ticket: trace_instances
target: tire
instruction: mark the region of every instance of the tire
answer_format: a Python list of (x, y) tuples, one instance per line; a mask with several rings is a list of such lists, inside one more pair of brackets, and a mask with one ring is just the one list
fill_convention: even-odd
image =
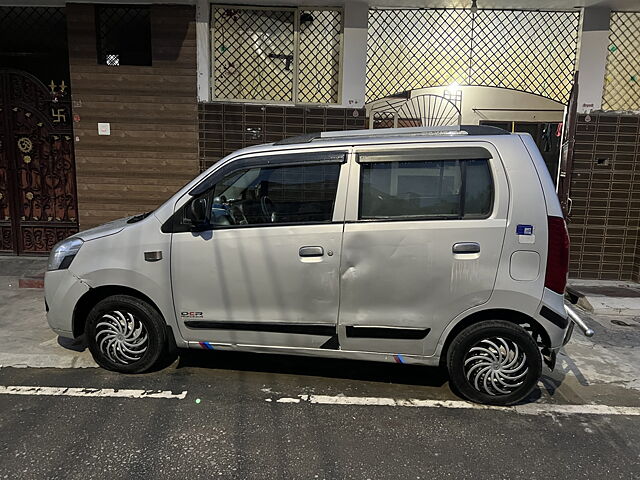
[(89, 313), (85, 327), (85, 332), (89, 348), (96, 363), (107, 370), (124, 373), (143, 373), (162, 363), (167, 354), (169, 345), (166, 324), (157, 310), (146, 302), (137, 298), (125, 295), (114, 295), (101, 300)]
[(515, 404), (526, 398), (536, 386), (542, 372), (542, 360), (538, 346), (529, 333), (521, 327), (510, 322), (499, 320), (490, 320), (469, 326), (454, 338), (449, 348), (447, 356), (447, 365), (452, 389), (461, 396), (470, 401), (483, 404), (504, 406)]

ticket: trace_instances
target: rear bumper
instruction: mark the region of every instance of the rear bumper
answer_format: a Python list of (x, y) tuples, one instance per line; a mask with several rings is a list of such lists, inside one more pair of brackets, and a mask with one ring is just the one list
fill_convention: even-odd
[(565, 307), (564, 296), (545, 288), (542, 301), (537, 314), (536, 319), (544, 329), (548, 337), (549, 341), (548, 349), (552, 350), (556, 350), (563, 346), (568, 340), (571, 334), (569, 331), (571, 324), (568, 313)]

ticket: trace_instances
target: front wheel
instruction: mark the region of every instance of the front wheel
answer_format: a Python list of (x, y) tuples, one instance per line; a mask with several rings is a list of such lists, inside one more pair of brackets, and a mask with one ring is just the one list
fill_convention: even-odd
[(160, 314), (149, 304), (137, 298), (125, 295), (115, 295), (106, 298), (97, 303), (88, 316), (85, 328), (85, 332), (90, 350), (94, 359), (99, 366), (109, 370), (125, 373), (141, 373), (149, 370), (162, 362), (167, 353), (168, 347), (166, 326)]
[(542, 360), (537, 344), (528, 332), (518, 325), (503, 320), (493, 320), (471, 325), (456, 336), (450, 346), (447, 357), (447, 364), (452, 388), (463, 397), (473, 402), (494, 405), (512, 405), (526, 398), (535, 387), (542, 373)]

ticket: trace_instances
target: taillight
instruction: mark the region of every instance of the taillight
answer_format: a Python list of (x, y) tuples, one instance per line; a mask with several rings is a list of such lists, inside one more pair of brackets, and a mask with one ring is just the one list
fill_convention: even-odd
[(566, 286), (569, 266), (569, 236), (564, 219), (561, 217), (548, 216), (548, 245), (547, 260), (545, 282), (545, 287), (550, 289), (559, 294), (563, 294)]

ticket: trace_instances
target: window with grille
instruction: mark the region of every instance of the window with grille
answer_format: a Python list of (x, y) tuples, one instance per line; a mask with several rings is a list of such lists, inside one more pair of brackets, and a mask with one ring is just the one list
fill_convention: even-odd
[(326, 104), (339, 102), (339, 90), (342, 29), (342, 12), (337, 9), (272, 8), (227, 6), (212, 8), (211, 28), (212, 42), (212, 95), (214, 99)]
[(370, 9), (369, 14), (367, 57), (367, 97), (369, 101), (407, 90), (451, 84), (489, 86), (513, 89), (533, 93), (564, 103), (568, 101), (575, 65), (580, 13), (576, 12), (479, 9), (476, 13), (468, 9)]
[(55, 79), (58, 83), (64, 78), (68, 84), (69, 73), (68, 66), (67, 23), (64, 8), (46, 7), (19, 7), (0, 7), (0, 68), (11, 68), (26, 71), (35, 75), (46, 85), (50, 84), (51, 80)]
[(604, 85), (602, 106), (604, 110), (640, 110), (640, 12), (612, 12), (610, 19), (610, 30), (606, 72)]
[(97, 60), (99, 64), (112, 66), (127, 65), (150, 66), (152, 62), (150, 14), (150, 8), (146, 6), (96, 6), (96, 20)]

